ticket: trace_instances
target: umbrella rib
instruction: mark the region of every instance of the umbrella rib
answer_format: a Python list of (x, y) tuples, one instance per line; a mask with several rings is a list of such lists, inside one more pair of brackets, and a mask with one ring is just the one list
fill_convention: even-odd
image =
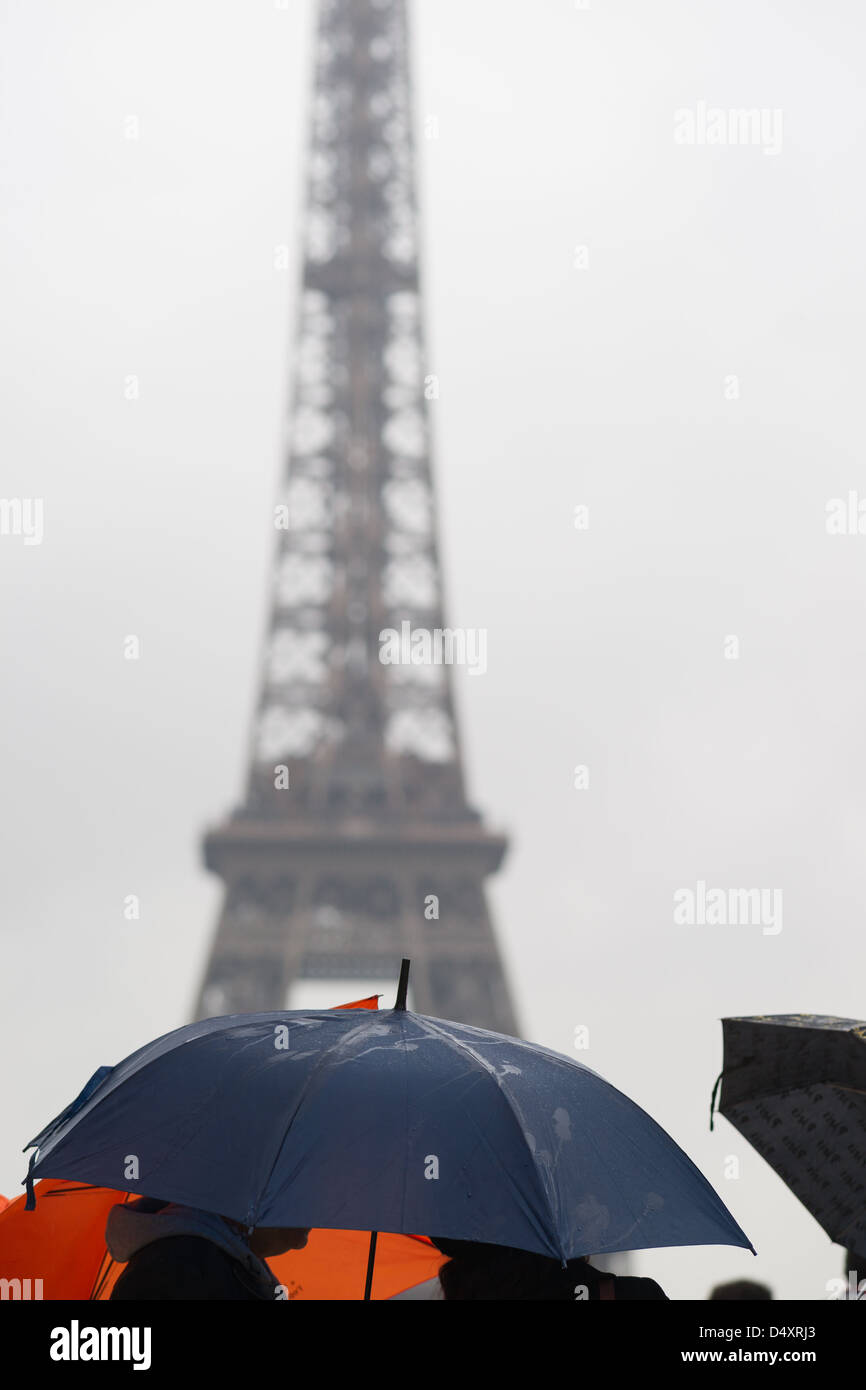
[[(435, 1026), (435, 1021), (424, 1015), (416, 1015), (416, 1020), (422, 1021), (428, 1030), (454, 1044), (477, 1062), (493, 1077), (499, 1093), (503, 1098), (525, 1141), (526, 1132), (522, 1119), (511, 1098), (501, 1083), (501, 1079), (494, 1066), (490, 1063), (468, 1043), (452, 1034)], [(564, 1264), (568, 1258), (562, 1247), (557, 1216), (544, 1176), (543, 1170), (538, 1163), (534, 1149), (526, 1142), (542, 1196), (556, 1231), (560, 1257)]]
[[(405, 1224), (406, 1209), (409, 1139), (409, 1082), (408, 1055), (404, 1046), (401, 1050), (403, 1058), (404, 1076), (404, 1154), (402, 1166), (401, 1205), (400, 1223), (402, 1228)], [(405, 1027), (406, 1015), (405, 1010), (401, 1009), (399, 1023), (401, 1039), (405, 1043)]]
[(355, 1030), (351, 1030), (326, 1047), (316, 1059), (306, 1079), (303, 1083), (295, 1106), (282, 1133), (269, 1170), (260, 1192), (256, 1196), (255, 1213), (257, 1217), (262, 1194), (267, 1190), (277, 1166), (292, 1125), (314, 1080), (333, 1049), (345, 1043)]

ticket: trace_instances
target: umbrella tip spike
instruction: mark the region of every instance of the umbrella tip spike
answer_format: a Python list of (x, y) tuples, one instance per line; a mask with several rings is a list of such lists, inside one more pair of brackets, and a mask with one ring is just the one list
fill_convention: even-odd
[(395, 1005), (395, 1011), (406, 1011), (407, 1005), (407, 997), (410, 961), (408, 958), (402, 958), (401, 967), (396, 1000)]
[(29, 1211), (35, 1210), (36, 1206), (36, 1202), (34, 1186), (33, 1169), (37, 1158), (38, 1150), (34, 1149), (30, 1156), (28, 1168), (25, 1178), (26, 1200), (24, 1210)]

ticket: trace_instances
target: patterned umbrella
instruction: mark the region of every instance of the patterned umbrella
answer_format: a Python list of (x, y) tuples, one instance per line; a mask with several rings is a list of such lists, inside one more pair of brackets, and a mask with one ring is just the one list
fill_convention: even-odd
[(724, 1067), (714, 1089), (711, 1110), (721, 1081), (720, 1111), (774, 1169), (835, 1242), (854, 1249), (866, 1249), (866, 1022), (829, 1016), (800, 1014), (723, 1018)]

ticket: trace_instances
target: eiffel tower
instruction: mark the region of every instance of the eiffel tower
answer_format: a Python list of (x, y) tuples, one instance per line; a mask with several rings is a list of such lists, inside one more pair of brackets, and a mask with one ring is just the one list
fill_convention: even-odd
[(402, 956), (412, 957), (411, 986), (415, 1010), (516, 1035), (517, 1027), (485, 899), (484, 880), (501, 862), (507, 840), (485, 828), (467, 800), (448, 663), (383, 662), (382, 632), (445, 631), (427, 410), (430, 382), (423, 341), (405, 0), (319, 0), (304, 255), (287, 468), (274, 514), (274, 563), (271, 603), (244, 805), (204, 836), (204, 863), (226, 883), (223, 905), (194, 1017), (284, 1008), (296, 980), (396, 980)]

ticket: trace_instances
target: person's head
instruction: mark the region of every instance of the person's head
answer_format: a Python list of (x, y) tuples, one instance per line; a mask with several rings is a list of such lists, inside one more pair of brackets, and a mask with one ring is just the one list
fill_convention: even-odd
[(143, 1196), (123, 1204), (140, 1214), (150, 1215), (155, 1214), (171, 1205), (165, 1200)]
[(772, 1292), (768, 1286), (749, 1280), (739, 1280), (716, 1286), (712, 1291), (709, 1297), (709, 1301), (763, 1301), (772, 1300)]
[(449, 1258), (438, 1272), (445, 1300), (573, 1300), (575, 1285), (591, 1283), (599, 1276), (584, 1260), (571, 1260), (565, 1268), (558, 1260), (525, 1250), (491, 1244), (431, 1237), (434, 1245)]
[(230, 1218), (223, 1218), (246, 1240), (250, 1250), (262, 1259), (282, 1254), (293, 1249), (301, 1249), (306, 1246), (310, 1228), (263, 1226), (256, 1227), (250, 1232), (248, 1227)]
[(250, 1236), (248, 1243), (252, 1252), (262, 1258), (279, 1255), (291, 1250), (300, 1250), (306, 1246), (310, 1228), (280, 1227), (257, 1227)]
[[(225, 1215), (222, 1219), (246, 1240), (251, 1251), (261, 1258), (282, 1254), (291, 1249), (300, 1249), (305, 1248), (310, 1228), (280, 1227), (256, 1227), (251, 1233), (246, 1225)], [(135, 1201), (134, 1206), (137, 1211), (146, 1214), (155, 1214), (173, 1205), (165, 1200), (143, 1197)]]

